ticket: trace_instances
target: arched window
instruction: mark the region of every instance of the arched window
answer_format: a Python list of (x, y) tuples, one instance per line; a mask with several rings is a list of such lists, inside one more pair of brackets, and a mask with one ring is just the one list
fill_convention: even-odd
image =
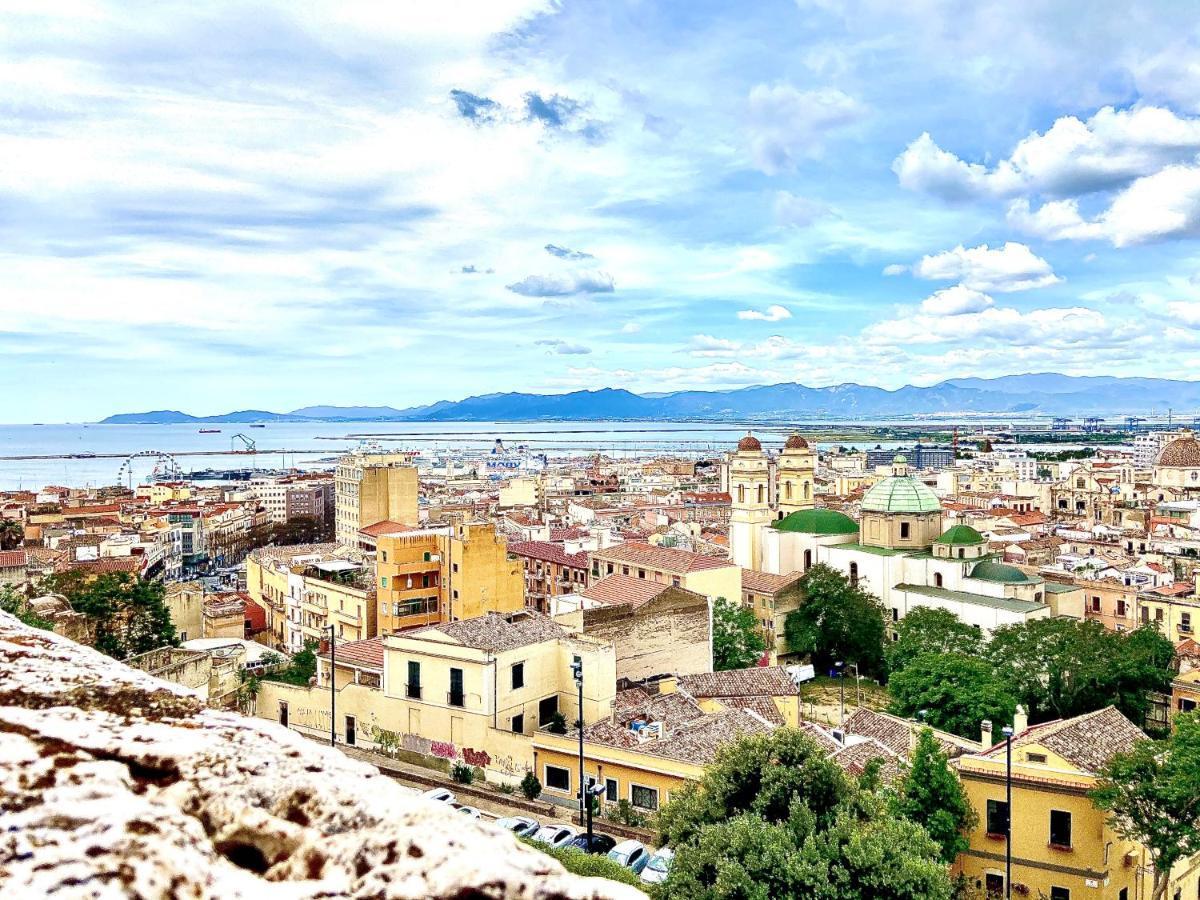
[(810, 484), (806, 481), (803, 486), (803, 495), (806, 500), (810, 498)]
[(787, 499), (792, 499), (792, 482), (788, 480), (785, 484), (785, 495)]
[(756, 496), (757, 496), (757, 504), (762, 504), (764, 499), (764, 488), (761, 484), (757, 486)]
[(805, 549), (803, 557), (803, 566), (805, 572), (812, 566), (812, 549)]
[(745, 485), (739, 484), (737, 489), (738, 499), (739, 503), (745, 503)]
[(858, 582), (858, 564), (855, 562), (851, 562), (849, 566), (849, 579), (852, 586), (857, 586)]
[(934, 581), (935, 587), (939, 588), (943, 587), (943, 574), (939, 572), (934, 574)]

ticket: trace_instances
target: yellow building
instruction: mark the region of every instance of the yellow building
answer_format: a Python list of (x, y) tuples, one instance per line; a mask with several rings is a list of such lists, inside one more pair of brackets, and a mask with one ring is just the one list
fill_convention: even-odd
[(235, 638), (240, 640), (245, 638), (245, 598), (238, 592), (209, 594), (204, 600), (202, 607), (202, 632), (196, 636), (206, 638)]
[(1185, 598), (1166, 596), (1149, 591), (1144, 591), (1136, 594), (1137, 624), (1155, 624), (1161, 633), (1174, 643), (1196, 636), (1196, 628), (1200, 627), (1200, 600), (1193, 596)]
[(183, 501), (191, 499), (192, 495), (191, 485), (186, 482), (164, 482), (160, 483), (138, 485), (135, 491), (135, 496), (141, 500), (146, 500), (153, 504), (158, 504), (173, 501)]
[(203, 632), (203, 620), (204, 590), (202, 582), (174, 582), (166, 584), (165, 601), (170, 613), (172, 623), (181, 642), (205, 636)]
[[(570, 664), (576, 655), (582, 660), (585, 686), (583, 717), (589, 724), (609, 717), (615, 689), (615, 657), (611, 644), (577, 636), (540, 613), (525, 610), (505, 615), (496, 614), (338, 646), (335, 680), (338, 741), (386, 752), (399, 751), (463, 762), (483, 769), (495, 780), (517, 782), (532, 766), (531, 736), (560, 712), (568, 723), (578, 719), (579, 704)], [(329, 653), (319, 656), (317, 686), (308, 688), (263, 681), (257, 701), (257, 714), (315, 736), (330, 733)]]
[(804, 596), (798, 584), (802, 574), (798, 572), (782, 575), (744, 569), (742, 573), (742, 604), (754, 613), (759, 632), (765, 642), (770, 659), (773, 663), (780, 654), (786, 654), (788, 650), (785, 634), (785, 623), (788, 614), (798, 608)]
[(303, 568), (300, 610), (300, 631), (302, 644), (323, 639), (327, 626), (333, 625), (338, 640), (355, 641), (378, 635), (376, 597), (372, 568), (363, 564), (339, 559), (313, 563)]
[(358, 547), (358, 530), (384, 520), (412, 526), (418, 525), (418, 474), (410, 453), (355, 453), (339, 458), (335, 473), (335, 537), (340, 545)]
[(512, 612), (524, 608), (524, 572), (521, 560), (509, 557), (505, 543), (490, 523), (456, 523), (446, 527), (414, 530), (406, 529), (378, 535), (376, 555), (379, 634), (389, 634), (416, 626), (475, 618), (489, 612)]
[[(1118, 900), (1148, 897), (1153, 876), (1145, 849), (1113, 832), (1105, 815), (1086, 795), (1097, 783), (1096, 773), (1115, 753), (1129, 751), (1144, 734), (1112, 707), (1074, 718), (1019, 729), (1012, 741), (1012, 895), (1032, 898)], [(961, 756), (955, 763), (968, 798), (979, 819), (969, 836), (970, 846), (955, 862), (971, 886), (990, 895), (1003, 896), (1005, 886), (1006, 746), (1003, 742), (978, 754)], [(1179, 889), (1185, 897), (1197, 897), (1196, 870), (1183, 865), (1167, 896)]]
[(1173, 680), (1172, 687), (1171, 703), (1172, 717), (1176, 714), (1186, 712), (1193, 712), (1200, 708), (1200, 669), (1193, 669), (1179, 675)]
[(620, 574), (678, 586), (710, 598), (722, 597), (737, 602), (742, 596), (742, 569), (730, 560), (671, 548), (658, 547), (638, 542), (628, 542), (592, 552), (589, 584), (609, 575)]

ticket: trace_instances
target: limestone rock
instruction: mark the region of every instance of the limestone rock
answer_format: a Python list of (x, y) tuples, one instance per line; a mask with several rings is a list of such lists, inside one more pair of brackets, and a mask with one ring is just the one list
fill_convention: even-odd
[(194, 692), (156, 679), (51, 633), (33, 630), (0, 612), (0, 895), (17, 897), (162, 898), (579, 898), (643, 898), (627, 885), (569, 875), (556, 862), (517, 842), (511, 835), (408, 792), (372, 768), (269, 722), (206, 708)]

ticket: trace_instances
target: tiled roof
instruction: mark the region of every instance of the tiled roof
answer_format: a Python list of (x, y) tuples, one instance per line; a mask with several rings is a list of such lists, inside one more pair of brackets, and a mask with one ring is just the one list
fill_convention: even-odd
[(411, 633), (415, 638), (434, 630), (446, 635), (464, 646), (484, 651), (499, 652), (518, 648), (565, 636), (569, 633), (549, 617), (532, 610), (523, 610), (515, 613), (503, 614), (489, 612), (483, 616), (451, 623), (445, 623), (418, 630)]
[[(336, 644), (334, 651), (338, 664), (367, 669), (382, 671), (384, 663), (384, 637), (375, 637), (369, 639)], [(328, 660), (330, 655), (328, 652), (321, 652), (320, 658)]]
[(774, 594), (781, 590), (794, 584), (801, 578), (801, 572), (795, 572), (781, 575), (742, 568), (742, 590), (765, 594)]
[(733, 566), (732, 561), (672, 548), (658, 547), (639, 542), (628, 542), (592, 553), (594, 557), (678, 573), (684, 573)]
[[(1018, 747), (1031, 744), (1040, 745), (1086, 772), (1096, 773), (1117, 753), (1130, 751), (1139, 739), (1143, 739), (1147, 736), (1114, 707), (1110, 706), (1103, 709), (1066, 720), (1057, 720), (1030, 727), (1012, 738), (1013, 746)], [(995, 757), (1005, 755), (1005, 743), (1001, 742), (985, 752), (984, 756)]]
[(382, 520), (366, 527), (359, 529), (359, 533), (370, 537), (377, 537), (390, 534), (419, 530), (414, 526), (407, 525), (389, 520)]
[(124, 556), (122, 557), (108, 557), (92, 560), (66, 562), (61, 566), (67, 570), (77, 570), (96, 574), (119, 573), (137, 574), (141, 571), (144, 558), (140, 556)]
[(679, 676), (678, 686), (696, 698), (797, 696), (800, 691), (783, 666), (770, 666)]
[(1182, 640), (1175, 645), (1175, 655), (1182, 657), (1200, 657), (1200, 643), (1191, 638), (1187, 638)]
[(731, 698), (721, 698), (722, 705), (731, 708), (751, 710), (768, 722), (781, 727), (787, 723), (776, 705), (770, 697), (733, 697)]
[[(848, 716), (844, 725), (846, 733), (874, 739), (899, 756), (907, 758), (911, 748), (913, 730), (920, 727), (919, 723), (909, 721), (900, 717), (861, 707)], [(955, 757), (965, 752), (972, 752), (978, 748), (978, 744), (943, 732), (934, 731), (934, 735), (941, 750), (951, 757)]]
[(642, 605), (663, 593), (670, 586), (656, 582), (631, 576), (615, 574), (596, 581), (580, 592), (585, 597), (605, 605), (617, 605), (630, 604), (636, 607)]
[(26, 566), (28, 559), (28, 554), (23, 550), (11, 550), (7, 551), (0, 551), (0, 568), (16, 568)]
[(589, 563), (589, 558), (586, 552), (571, 554), (567, 553), (561, 544), (541, 541), (510, 542), (507, 548), (508, 552), (517, 555), (579, 569), (586, 569)]
[(876, 759), (882, 760), (881, 776), (886, 782), (896, 781), (903, 773), (906, 756), (901, 756), (876, 739), (867, 739), (846, 746), (832, 753), (830, 758), (846, 771), (855, 776), (861, 776), (870, 762)]
[(798, 724), (802, 730), (817, 743), (821, 750), (830, 756), (840, 749), (841, 745), (827, 729), (818, 724), (808, 721), (802, 721)]

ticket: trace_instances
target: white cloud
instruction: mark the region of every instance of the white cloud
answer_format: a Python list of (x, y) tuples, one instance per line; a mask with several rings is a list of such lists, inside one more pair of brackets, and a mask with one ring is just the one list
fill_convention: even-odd
[(827, 204), (808, 198), (796, 195), (786, 191), (778, 191), (775, 196), (773, 210), (776, 222), (781, 225), (799, 227), (807, 226), (819, 219), (831, 214), (831, 209)]
[(611, 293), (614, 289), (614, 281), (610, 274), (598, 270), (537, 275), (530, 275), (519, 281), (505, 286), (508, 290), (524, 296), (537, 297), (552, 297), (565, 296), (577, 293)]
[(792, 314), (790, 310), (783, 306), (779, 305), (771, 305), (764, 311), (749, 309), (739, 311), (737, 314), (738, 319), (772, 322), (776, 322), (791, 318)]
[(903, 274), (910, 271), (910, 267), (902, 264), (889, 264), (882, 270), (882, 274), (889, 277)]
[(1034, 254), (1026, 244), (1008, 242), (994, 250), (986, 244), (969, 249), (960, 245), (951, 250), (924, 257), (911, 268), (916, 277), (930, 280), (955, 280), (976, 291), (1013, 292), (1048, 286), (1061, 280), (1053, 272), (1048, 262)]
[(748, 98), (749, 127), (752, 157), (756, 166), (769, 176), (794, 169), (800, 159), (817, 155), (822, 151), (825, 136), (830, 132), (856, 122), (865, 115), (865, 109), (859, 101), (839, 90), (829, 88), (801, 91), (791, 85), (782, 83), (773, 85), (759, 84), (752, 89)]
[(988, 306), (976, 312), (967, 312), (949, 317), (924, 313), (909, 317), (877, 322), (863, 330), (864, 341), (879, 346), (989, 343), (1022, 346), (1057, 347), (1079, 345), (1110, 346), (1123, 340), (1131, 332), (1126, 324), (1110, 324), (1100, 312), (1084, 307), (1038, 309), (1025, 313), (1013, 308)]
[(624, 324), (620, 330), (622, 334), (635, 334), (641, 332), (643, 326), (637, 322), (630, 321)]
[(1200, 327), (1200, 303), (1193, 301), (1176, 301), (1168, 304), (1167, 309), (1169, 314), (1190, 327)]
[(922, 302), (920, 309), (922, 313), (937, 316), (955, 316), (979, 312), (992, 306), (994, 302), (990, 296), (960, 284), (936, 292)]
[(537, 345), (548, 348), (548, 352), (559, 355), (586, 355), (592, 352), (591, 348), (578, 344), (571, 343), (561, 339), (541, 339), (534, 342)]

